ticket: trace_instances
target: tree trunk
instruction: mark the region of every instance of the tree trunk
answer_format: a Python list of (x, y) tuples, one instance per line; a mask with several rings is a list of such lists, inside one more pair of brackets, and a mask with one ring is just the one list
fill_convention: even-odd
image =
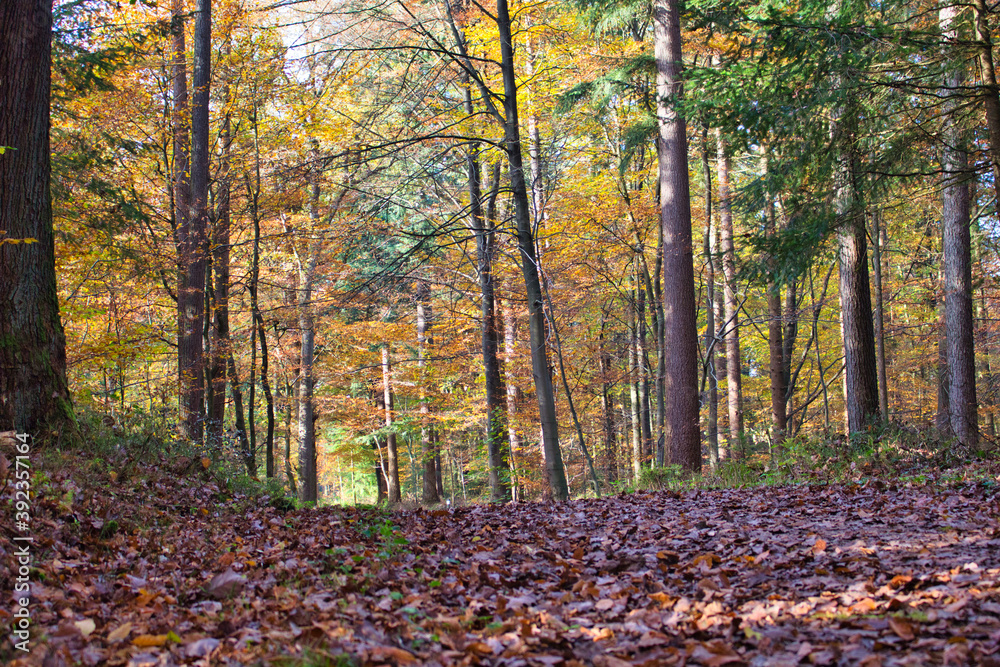
[(546, 347), (543, 297), (540, 283), (528, 193), (526, 187), (522, 156), (517, 104), (517, 86), (509, 10), (507, 0), (497, 0), (497, 23), (500, 35), (501, 64), (504, 88), (504, 141), (508, 162), (520, 254), (520, 261), (527, 294), (532, 365), (539, 410), (546, 470), (553, 498), (558, 501), (567, 500), (569, 494), (559, 442), (555, 399)]
[(0, 221), (0, 303), (0, 431), (12, 429), (45, 441), (73, 419), (66, 377), (65, 339), (59, 315), (50, 188), (50, 73), (52, 25), (52, 2), (32, 0), (5, 0), (0, 7), (0, 21), (5, 35), (0, 41), (0, 81), (4, 82), (0, 103)]
[(630, 306), (628, 370), (629, 393), (631, 412), (631, 430), (633, 478), (636, 483), (640, 481), (642, 466), (642, 441), (641, 412), (639, 386), (640, 382), (638, 348), (637, 290), (631, 292)]
[[(218, 211), (212, 230), (211, 257), (212, 271), (214, 275), (212, 325), (210, 336), (211, 359), (209, 377), (210, 396), (207, 419), (209, 442), (221, 443), (224, 426), (226, 398), (226, 373), (227, 359), (231, 357), (229, 312), (231, 184), (230, 170), (231, 133), (229, 116), (226, 112), (223, 117), (220, 138), (222, 153), (217, 192)], [(243, 454), (251, 475), (256, 473), (255, 447), (248, 445)], [(229, 109), (230, 88), (227, 81), (223, 86), (224, 108)], [(227, 56), (230, 50), (228, 44), (224, 49)]]
[(889, 419), (887, 375), (885, 349), (885, 328), (882, 255), (882, 244), (881, 211), (877, 211), (872, 215), (873, 231), (873, 275), (875, 286), (875, 318), (874, 325), (875, 329), (879, 396), (879, 403), (880, 411), (884, 418)]
[(601, 327), (599, 337), (599, 364), (601, 384), (601, 403), (604, 446), (605, 476), (609, 484), (617, 482), (617, 463), (613, 409), (610, 378), (611, 370), (611, 359), (607, 347), (605, 331), (609, 312), (605, 309), (602, 313)]
[(426, 374), (427, 358), (434, 340), (431, 332), (432, 322), (432, 309), (430, 301), (430, 285), (423, 280), (418, 283), (417, 292), (417, 315), (418, 365), (421, 370), (421, 397), (420, 410), (422, 422), (421, 435), (423, 473), (422, 501), (427, 504), (436, 504), (440, 502), (437, 486), (435, 427), (430, 421), (430, 411), (426, 394)]
[(670, 443), (671, 463), (681, 465), (684, 469), (696, 472), (701, 470), (701, 449), (699, 423), (697, 352), (697, 331), (686, 129), (684, 120), (671, 101), (681, 99), (683, 91), (681, 76), (682, 62), (679, 0), (655, 0), (653, 10), (655, 33), (655, 56), (657, 68), (657, 112), (659, 129), (658, 154), (661, 215), (664, 240), (663, 257), (664, 339), (670, 343), (665, 366), (667, 399), (666, 416), (666, 442)]
[[(989, 155), (992, 168), (996, 211), (1000, 214), (1000, 88), (998, 88), (993, 51), (991, 31), (988, 21), (990, 11), (985, 0), (973, 0), (973, 5), (976, 45), (979, 52), (979, 64), (983, 79), (982, 96), (989, 139)], [(960, 95), (962, 91), (953, 91)]]
[[(781, 292), (777, 274), (778, 267), (775, 258), (772, 256), (767, 259), (770, 278), (767, 289), (769, 362), (769, 373), (771, 396), (772, 445), (780, 444), (784, 438), (787, 431), (787, 419), (786, 404), (787, 382), (785, 370)], [(777, 232), (775, 204), (770, 185), (770, 173), (768, 156), (765, 148), (764, 159), (764, 175), (768, 182), (766, 198), (767, 227), (768, 234), (773, 238)]]
[[(978, 445), (978, 413), (976, 390), (973, 305), (972, 301), (969, 174), (965, 134), (957, 117), (960, 89), (963, 84), (962, 63), (956, 62), (945, 75), (946, 110), (942, 166), (946, 180), (943, 192), (942, 224), (947, 342), (948, 347), (949, 397), (951, 430), (960, 443), (970, 447)], [(947, 41), (956, 41), (958, 34), (951, 22), (957, 18), (957, 6), (943, 6), (940, 11), (941, 28)]]
[(731, 453), (738, 450), (743, 438), (742, 372), (739, 333), (739, 307), (736, 290), (736, 279), (734, 231), (731, 207), (730, 178), (730, 162), (722, 132), (717, 130), (717, 158), (719, 213), (721, 237), (722, 266), (724, 275), (725, 333), (724, 337), (727, 360), (727, 386), (729, 421), (728, 448)]
[(385, 410), (387, 475), (388, 489), (388, 503), (401, 503), (401, 487), (399, 477), (398, 455), (396, 434), (393, 428), (393, 422), (394, 400), (391, 381), (391, 365), (389, 343), (384, 343), (382, 349), (383, 396)]
[(704, 181), (705, 227), (703, 241), (703, 250), (706, 266), (705, 282), (706, 286), (706, 318), (704, 375), (707, 379), (708, 389), (708, 413), (707, 434), (710, 466), (715, 471), (720, 461), (718, 415), (718, 380), (715, 361), (718, 346), (716, 332), (715, 307), (716, 303), (715, 286), (715, 227), (712, 216), (712, 181), (708, 153), (707, 128), (702, 135), (702, 165)]
[(209, 216), (208, 207), (210, 135), (209, 112), (211, 61), (211, 0), (198, 0), (195, 15), (194, 54), (192, 75), (191, 124), (190, 200), (186, 221), (187, 228), (181, 230), (182, 249), (180, 253), (184, 281), (183, 290), (178, 290), (178, 305), (182, 324), (178, 347), (179, 361), (179, 392), (181, 399), (181, 426), (184, 436), (193, 441), (201, 441), (203, 432), (205, 387), (204, 382), (204, 342), (206, 277), (208, 262), (208, 242)]
[(854, 146), (856, 120), (855, 104), (851, 103), (833, 110), (830, 129), (838, 160), (835, 176), (834, 207), (838, 222), (839, 291), (844, 348), (846, 424), (849, 433), (858, 432), (880, 417), (878, 404), (877, 371), (867, 253), (867, 243), (863, 204), (857, 181), (858, 177), (857, 155)]
[(300, 265), (298, 300), (298, 312), (301, 346), (298, 385), (299, 486), (299, 498), (304, 502), (315, 502), (317, 498), (317, 457), (315, 443), (315, 422), (313, 392), (314, 383), (313, 378), (315, 346), (315, 323), (312, 311), (312, 290), (315, 277), (316, 261), (316, 253), (309, 253), (304, 266)]
[(516, 500), (517, 486), (516, 467), (514, 463), (514, 459), (523, 446), (523, 438), (517, 427), (516, 418), (520, 401), (520, 391), (515, 380), (514, 369), (514, 364), (517, 333), (517, 317), (511, 302), (507, 301), (502, 310), (504, 321), (504, 367), (506, 371), (506, 401), (508, 434), (512, 466), (511, 470), (513, 475), (512, 490)]

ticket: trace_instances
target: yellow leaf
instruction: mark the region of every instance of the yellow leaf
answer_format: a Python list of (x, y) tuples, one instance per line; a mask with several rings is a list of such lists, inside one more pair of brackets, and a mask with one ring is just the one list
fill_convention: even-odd
[(204, 469), (208, 469), (210, 467), (211, 463), (211, 459), (208, 457), (202, 457), (201, 459), (201, 463)]
[(132, 644), (139, 647), (157, 647), (162, 646), (168, 641), (168, 635), (151, 635), (145, 634), (138, 636), (132, 640)]

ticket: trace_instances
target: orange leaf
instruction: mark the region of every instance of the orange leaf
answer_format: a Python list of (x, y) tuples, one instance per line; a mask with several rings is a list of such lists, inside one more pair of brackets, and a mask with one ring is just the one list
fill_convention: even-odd
[(167, 641), (169, 635), (152, 635), (144, 634), (136, 637), (132, 640), (132, 644), (139, 647), (156, 647), (163, 646)]

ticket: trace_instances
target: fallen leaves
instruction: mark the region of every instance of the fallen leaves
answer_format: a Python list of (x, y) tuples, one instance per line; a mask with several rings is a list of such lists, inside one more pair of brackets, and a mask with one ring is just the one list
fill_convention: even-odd
[[(778, 494), (762, 489), (637, 494), (561, 504), (527, 504), (391, 513), (373, 509), (331, 508), (280, 513), (264, 504), (233, 506), (221, 500), (212, 484), (196, 481), (135, 491), (128, 501), (149, 508), (152, 527), (123, 529), (105, 538), (87, 522), (64, 515), (68, 485), (37, 501), (39, 525), (47, 525), (49, 552), (32, 587), (34, 618), (49, 639), (17, 664), (40, 664), (48, 654), (62, 656), (65, 664), (258, 664), (309, 649), (333, 656), (345, 652), (359, 665), (410, 664), (536, 666), (883, 664), (964, 664), (995, 659), (1000, 645), (1000, 536), (996, 497), (986, 486), (946, 490), (915, 487), (789, 487)], [(71, 511), (78, 517), (114, 518), (111, 505), (74, 490)], [(95, 547), (102, 551), (99, 560), (87, 555)]]

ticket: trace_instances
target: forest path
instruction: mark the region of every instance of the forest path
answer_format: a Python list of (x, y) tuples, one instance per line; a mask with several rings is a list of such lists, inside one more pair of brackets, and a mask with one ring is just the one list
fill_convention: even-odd
[[(639, 493), (559, 504), (528, 503), (425, 511), (334, 508), (280, 512), (268, 506), (222, 498), (213, 483), (164, 484), (119, 493), (114, 507), (141, 502), (152, 525), (108, 536), (108, 501), (79, 491), (72, 509), (55, 497), (39, 500), (37, 527), (47, 535), (37, 546), (32, 586), (33, 652), (0, 655), (21, 664), (258, 664), (309, 649), (313, 661), (282, 664), (575, 665), (921, 665), (1000, 664), (1000, 497), (994, 484), (931, 486), (885, 483)], [(13, 590), (13, 574), (0, 576), (4, 590)], [(326, 662), (324, 656), (351, 655)]]

